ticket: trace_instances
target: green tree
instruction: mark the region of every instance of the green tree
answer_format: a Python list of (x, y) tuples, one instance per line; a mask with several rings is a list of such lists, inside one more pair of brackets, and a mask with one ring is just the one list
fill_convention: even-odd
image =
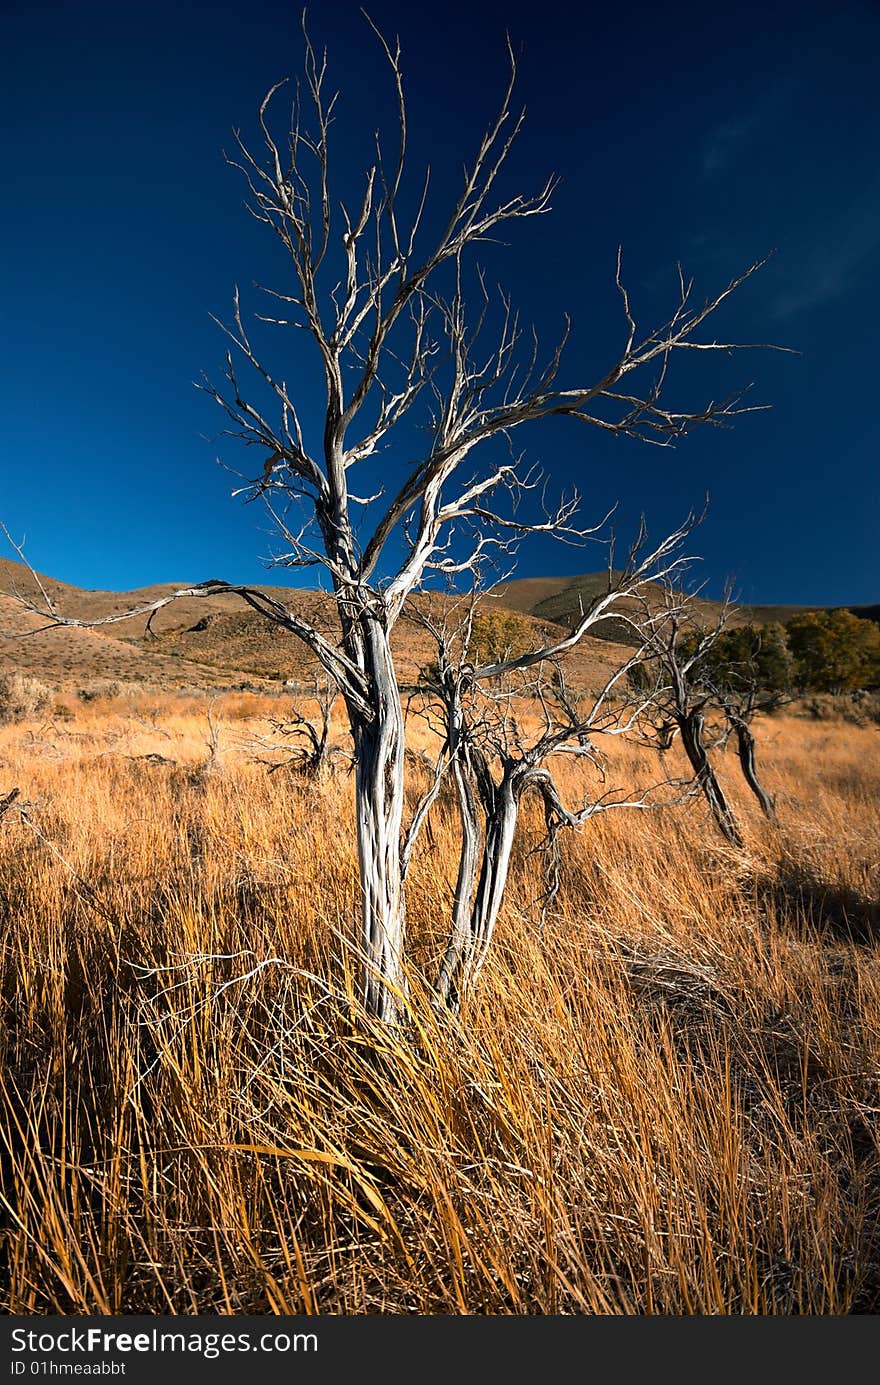
[[(730, 627), (720, 633), (695, 666), (693, 676), (713, 687), (721, 694), (737, 694), (752, 688), (758, 694), (782, 696), (791, 689), (795, 673), (793, 656), (789, 648), (785, 627), (778, 622), (758, 626), (751, 624)], [(694, 647), (699, 639), (697, 635), (690, 637)]]
[(516, 658), (528, 651), (534, 643), (530, 624), (522, 617), (506, 610), (494, 610), (478, 615), (474, 621), (470, 645), (470, 659), (477, 664), (489, 664)]
[(872, 621), (858, 617), (843, 608), (838, 610), (806, 612), (792, 619), (787, 626), (789, 648), (795, 661), (797, 682), (801, 688), (836, 694), (873, 686), (880, 680), (880, 628)]
[[(504, 662), (518, 657), (530, 651), (534, 646), (533, 629), (530, 623), (520, 615), (503, 609), (494, 609), (479, 613), (474, 619), (468, 646), (468, 661), (475, 665), (486, 665)], [(419, 669), (419, 684), (436, 686), (440, 678), (440, 668), (437, 660), (432, 660)]]

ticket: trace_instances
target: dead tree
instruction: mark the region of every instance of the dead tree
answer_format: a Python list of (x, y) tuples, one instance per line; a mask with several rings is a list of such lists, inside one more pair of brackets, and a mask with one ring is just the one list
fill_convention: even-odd
[(764, 815), (771, 821), (776, 821), (775, 807), (772, 799), (761, 784), (757, 774), (755, 759), (755, 739), (750, 728), (750, 720), (725, 707), (725, 714), (737, 739), (738, 756), (745, 781), (757, 799)]
[[(415, 841), (448, 771), (453, 777), (462, 836), (450, 931), (435, 989), (442, 1004), (454, 1010), (475, 981), (486, 959), (505, 893), (523, 796), (530, 791), (542, 801), (546, 830), (547, 885), (541, 915), (555, 896), (559, 881), (558, 836), (563, 828), (574, 828), (606, 810), (658, 807), (657, 790), (674, 782), (668, 779), (640, 792), (604, 789), (605, 765), (595, 737), (626, 734), (645, 713), (652, 694), (618, 698), (630, 672), (646, 657), (645, 642), (609, 678), (602, 690), (583, 701), (571, 696), (559, 651), (551, 657), (542, 649), (496, 664), (476, 667), (468, 661), (475, 606), (473, 598), (458, 626), (432, 619), (424, 611), (413, 616), (434, 636), (438, 654), (425, 695), (427, 706), (422, 713), (430, 723), (433, 710), (442, 746), (431, 785), (418, 804), (404, 842), (402, 869), (405, 876)], [(576, 757), (592, 767), (601, 788), (574, 808), (566, 807), (550, 766), (554, 756)], [(637, 592), (647, 580), (650, 561), (626, 572), (616, 588), (620, 597)], [(528, 728), (529, 713), (537, 708), (538, 728)], [(644, 638), (645, 632), (627, 616), (628, 623)]]
[(771, 821), (776, 821), (775, 807), (772, 799), (763, 787), (758, 778), (755, 761), (755, 739), (750, 728), (751, 715), (747, 718), (725, 707), (725, 712), (737, 738), (738, 756), (745, 781), (755, 796), (765, 816)]
[(658, 612), (656, 595), (654, 599), (655, 613), (663, 616), (655, 621), (648, 639), (648, 658), (638, 668), (643, 681), (647, 669), (654, 684), (647, 712), (641, 723), (642, 737), (662, 752), (669, 749), (676, 734), (680, 735), (682, 746), (694, 775), (694, 780), (707, 802), (714, 822), (722, 836), (732, 847), (741, 848), (744, 843), (737, 820), (719, 781), (710, 757), (712, 745), (706, 726), (706, 714), (720, 707), (718, 691), (712, 679), (706, 676), (705, 664), (710, 651), (725, 629), (730, 607), (725, 603), (717, 621), (709, 629), (700, 624), (693, 600), (668, 583), (661, 586)]
[[(501, 536), (543, 531), (572, 542), (596, 531), (579, 524), (576, 494), (541, 514), (539, 477), (516, 460), (499, 463), (491, 443), (557, 415), (625, 437), (667, 446), (702, 425), (722, 425), (750, 410), (741, 392), (682, 408), (666, 405), (663, 386), (673, 357), (735, 349), (701, 328), (759, 265), (751, 266), (701, 303), (680, 269), (673, 310), (660, 325), (640, 330), (618, 258), (615, 279), (622, 306), (621, 342), (610, 346), (606, 367), (590, 380), (564, 378), (568, 319), (556, 346), (543, 354), (531, 335), (523, 333), (509, 297), (491, 295), (472, 255), (523, 220), (548, 214), (555, 183), (552, 177), (534, 192), (502, 192), (508, 160), (524, 118), (514, 105), (514, 56), (501, 103), (465, 166), (459, 196), (444, 210), (433, 206), (427, 175), (412, 178), (400, 48), (375, 32), (398, 104), (392, 151), (382, 135), (360, 188), (346, 195), (331, 168), (331, 126), (335, 127), (337, 98), (327, 90), (327, 58), (317, 53), (305, 31), (305, 80), (282, 135), (272, 125), (273, 99), (285, 83), (273, 86), (258, 109), (262, 149), (254, 153), (239, 134), (232, 163), (246, 179), (252, 214), (277, 237), (290, 273), (280, 288), (266, 288), (269, 310), (253, 315), (310, 342), (323, 383), (322, 419), (313, 437), (302, 424), (301, 410), (314, 408), (314, 392), (270, 362), (253, 336), (239, 294), (235, 291), (224, 382), (202, 386), (227, 415), (226, 433), (256, 452), (260, 463), (235, 492), (266, 503), (281, 545), (274, 561), (289, 568), (320, 565), (329, 577), (338, 615), (338, 638), (323, 633), (278, 597), (256, 587), (213, 581), (191, 587), (102, 622), (153, 613), (176, 597), (235, 593), (260, 615), (303, 640), (343, 695), (356, 757), (356, 824), (360, 877), (364, 1004), (372, 1014), (393, 1021), (405, 998), (405, 911), (399, 852), (404, 802), (404, 715), (389, 639), (409, 596), (436, 574), (467, 573), (473, 559)], [(378, 454), (400, 437), (406, 466), (383, 477)], [(66, 622), (44, 591), (40, 606), (52, 625)], [(470, 554), (458, 557), (462, 533), (472, 534)]]
[(715, 674), (716, 698), (727, 722), (727, 734), (735, 735), (739, 762), (746, 783), (769, 821), (776, 823), (776, 813), (773, 799), (760, 782), (756, 764), (756, 740), (751, 728), (755, 715), (776, 711), (789, 700), (789, 694), (784, 690), (767, 687), (761, 675), (757, 659), (752, 657)]
[[(342, 747), (329, 744), (333, 709), (340, 693), (334, 684), (328, 680), (315, 679), (312, 696), (316, 711), (312, 717), (294, 705), (283, 717), (268, 720), (273, 732), (269, 736), (254, 736), (247, 744), (261, 752), (260, 762), (267, 764), (269, 775), (289, 767), (310, 779), (323, 779), (330, 773), (335, 761), (341, 757), (350, 758)], [(263, 752), (271, 752), (272, 758), (266, 761)]]
[[(726, 746), (734, 736), (743, 777), (767, 819), (776, 822), (773, 800), (759, 779), (756, 763), (756, 742), (751, 727), (756, 715), (776, 710), (790, 700), (792, 661), (782, 627), (757, 627), (736, 620), (737, 610), (728, 591), (712, 624), (702, 619), (693, 595), (687, 596), (666, 583), (660, 599), (670, 618), (658, 627), (652, 639), (651, 658), (657, 681), (651, 716), (642, 724), (648, 740), (663, 753), (679, 733), (697, 780), (708, 801), (719, 830), (732, 845), (742, 845), (741, 834), (710, 762), (710, 751)], [(706, 715), (723, 722), (710, 736), (706, 731)]]

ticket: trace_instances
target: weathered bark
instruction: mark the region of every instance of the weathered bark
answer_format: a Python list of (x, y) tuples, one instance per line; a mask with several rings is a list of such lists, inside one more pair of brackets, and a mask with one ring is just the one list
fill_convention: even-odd
[(471, 909), (482, 841), (482, 835), (476, 798), (470, 773), (459, 752), (452, 762), (452, 770), (456, 791), (461, 831), (461, 846), (449, 940), (441, 965), (437, 985), (437, 991), (442, 1002), (451, 1009), (457, 1010), (460, 998), (462, 969), (466, 966), (471, 947)]
[(463, 982), (467, 987), (475, 982), (484, 962), (492, 937), (506, 887), (519, 808), (519, 797), (507, 776), (495, 793), (494, 810), (488, 822), (482, 864), (471, 916), (471, 938), (469, 952), (463, 974)]
[(403, 964), (405, 937), (405, 911), (400, 862), (401, 829), (404, 803), (404, 717), (387, 635), (376, 619), (364, 622), (361, 655), (370, 686), (373, 717), (369, 720), (350, 710), (356, 758), (355, 784), (358, 852), (362, 906), (362, 945), (364, 957), (363, 1000), (368, 1012), (390, 1023), (398, 1018), (406, 992)]
[(699, 785), (708, 803), (717, 827), (727, 842), (739, 849), (744, 845), (738, 825), (711, 764), (703, 740), (704, 718), (700, 712), (692, 712), (678, 719), (683, 745)]
[(495, 785), (485, 764), (477, 768), (476, 777), (486, 825), (485, 836), (478, 878), (477, 869), (481, 834), (472, 777), (463, 764), (456, 765), (455, 776), (462, 834), (462, 840), (452, 928), (440, 972), (437, 989), (442, 1000), (451, 1010), (457, 1010), (463, 995), (476, 981), (489, 949), (506, 887), (519, 809), (520, 785), (508, 767), (505, 771), (500, 784)]
[(732, 717), (732, 723), (737, 737), (738, 753), (743, 775), (749, 787), (757, 799), (764, 814), (772, 822), (777, 821), (773, 801), (763, 787), (758, 779), (755, 762), (755, 739), (747, 723), (738, 717)]

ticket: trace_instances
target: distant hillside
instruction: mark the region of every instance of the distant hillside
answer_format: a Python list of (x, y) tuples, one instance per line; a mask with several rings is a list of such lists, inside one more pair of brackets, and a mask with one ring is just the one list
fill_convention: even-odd
[[(607, 589), (608, 573), (604, 571), (568, 577), (527, 578), (514, 580), (500, 585), (493, 591), (493, 599), (498, 605), (567, 626), (576, 621), (582, 607), (586, 608), (593, 599)], [(800, 612), (817, 608), (803, 605), (740, 605), (732, 616), (735, 623), (753, 622), (760, 624), (775, 622), (786, 623)], [(612, 618), (594, 627), (597, 637), (626, 643), (630, 638), (626, 625)], [(716, 619), (721, 607), (721, 602), (697, 598), (696, 606), (703, 620), (709, 623)], [(880, 619), (880, 606), (852, 606), (847, 608), (857, 615), (874, 620)]]
[[(15, 669), (69, 688), (110, 680), (169, 688), (211, 689), (255, 680), (262, 686), (279, 688), (285, 680), (308, 681), (320, 670), (302, 641), (260, 618), (232, 594), (185, 598), (169, 605), (155, 616), (151, 635), (145, 632), (145, 616), (95, 628), (63, 628), (34, 633), (42, 622), (13, 598), (16, 592), (38, 602), (41, 596), (30, 573), (18, 563), (0, 558), (0, 669)], [(577, 618), (580, 607), (606, 588), (606, 572), (567, 578), (533, 578), (508, 582), (488, 599), (500, 606), (521, 612), (533, 626), (535, 646), (557, 639)], [(89, 591), (43, 576), (42, 584), (62, 615), (88, 620), (119, 613), (169, 594), (184, 583), (166, 583), (128, 592)], [(628, 625), (613, 618), (596, 627), (596, 638), (587, 638), (566, 658), (572, 681), (583, 687), (599, 687), (621, 662), (622, 646), (632, 643)], [(396, 625), (393, 640), (401, 683), (415, 683), (421, 668), (436, 656), (430, 638), (419, 626), (404, 618)], [(334, 600), (322, 592), (265, 585), (266, 590), (332, 638), (338, 629)], [(742, 609), (741, 619), (788, 621), (802, 606), (762, 606)], [(698, 602), (708, 621), (716, 616), (720, 603)], [(858, 614), (877, 620), (880, 607), (851, 607)], [(452, 598), (434, 596), (415, 598), (443, 606)]]
[[(13, 598), (16, 592), (38, 603), (41, 596), (30, 574), (18, 563), (0, 559), (0, 669), (15, 669), (69, 688), (107, 680), (171, 688), (209, 689), (254, 680), (261, 686), (278, 688), (287, 680), (307, 682), (321, 670), (301, 640), (262, 619), (234, 595), (222, 594), (181, 599), (160, 610), (147, 634), (145, 616), (95, 628), (58, 628), (34, 633), (43, 622)], [(42, 584), (63, 616), (89, 620), (120, 613), (173, 592), (185, 583), (166, 583), (128, 592), (88, 591), (42, 576)], [(568, 657), (571, 679), (582, 687), (601, 686), (621, 662), (622, 650), (605, 640), (587, 639)], [(429, 636), (421, 627), (404, 618), (396, 625), (393, 641), (401, 683), (415, 683), (422, 667), (437, 656)], [(321, 592), (264, 585), (264, 589), (332, 638), (338, 630), (334, 600)], [(529, 616), (537, 646), (564, 633), (546, 618)], [(434, 606), (449, 604), (449, 597), (431, 596)]]

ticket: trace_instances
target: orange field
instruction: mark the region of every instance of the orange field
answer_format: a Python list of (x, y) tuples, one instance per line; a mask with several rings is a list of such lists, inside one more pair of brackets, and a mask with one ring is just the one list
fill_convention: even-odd
[[(0, 796), (18, 786), (26, 817), (13, 808), (0, 826), (2, 916), (2, 1308), (11, 1313), (839, 1313), (880, 1311), (880, 956), (878, 952), (878, 728), (779, 716), (758, 725), (759, 760), (779, 811), (778, 829), (759, 818), (730, 750), (718, 762), (749, 839), (742, 854), (716, 840), (700, 800), (659, 813), (611, 812), (566, 838), (561, 892), (542, 927), (538, 923), (540, 818), (526, 810), (506, 906), (478, 991), (458, 1020), (435, 1013), (428, 991), (444, 941), (456, 855), (454, 815), (441, 798), (413, 864), (409, 885), (412, 1022), (396, 1031), (378, 1028), (358, 1011), (357, 885), (346, 772), (319, 783), (267, 770), (250, 742), (278, 701), (232, 693), (214, 703), (216, 753), (209, 761), (207, 699), (139, 696), (59, 704), (52, 716), (0, 727)], [(615, 746), (608, 784), (648, 783), (658, 768), (645, 750)], [(567, 766), (562, 778), (572, 798), (592, 787), (587, 769)]]

